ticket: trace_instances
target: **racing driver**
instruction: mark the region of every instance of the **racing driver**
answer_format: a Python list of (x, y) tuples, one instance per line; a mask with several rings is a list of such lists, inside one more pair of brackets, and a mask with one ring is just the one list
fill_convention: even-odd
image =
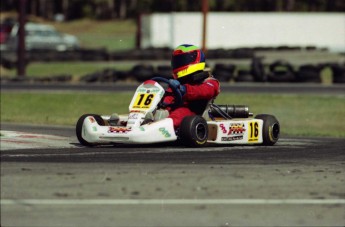
[[(166, 108), (169, 112), (169, 118), (172, 118), (174, 127), (175, 129), (179, 127), (184, 117), (194, 115), (201, 115), (205, 109), (208, 102), (216, 97), (220, 91), (219, 81), (214, 78), (209, 72), (205, 70), (205, 56), (201, 49), (195, 45), (183, 44), (174, 49), (172, 55), (171, 64), (173, 72), (173, 79), (170, 80), (181, 92), (183, 100), (183, 105), (175, 108)], [(174, 100), (173, 95), (167, 95), (163, 101), (165, 103), (171, 104)], [(167, 91), (169, 94), (169, 89)]]

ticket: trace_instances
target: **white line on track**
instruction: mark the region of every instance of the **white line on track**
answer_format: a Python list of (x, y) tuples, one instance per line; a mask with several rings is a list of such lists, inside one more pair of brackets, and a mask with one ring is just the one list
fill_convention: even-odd
[(153, 199), (111, 199), (107, 200), (103, 199), (22, 199), (4, 199), (0, 201), (0, 205), (280, 205), (284, 204), (297, 205), (325, 205), (329, 204), (334, 205), (345, 204), (345, 199), (198, 199)]

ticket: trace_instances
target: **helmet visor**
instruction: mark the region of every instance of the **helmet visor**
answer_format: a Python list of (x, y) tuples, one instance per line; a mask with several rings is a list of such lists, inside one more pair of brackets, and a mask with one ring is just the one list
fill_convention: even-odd
[(175, 70), (182, 67), (195, 63), (198, 59), (199, 53), (198, 55), (198, 51), (192, 51), (192, 52), (180, 54), (174, 55), (172, 58), (171, 65), (172, 63), (172, 69)]

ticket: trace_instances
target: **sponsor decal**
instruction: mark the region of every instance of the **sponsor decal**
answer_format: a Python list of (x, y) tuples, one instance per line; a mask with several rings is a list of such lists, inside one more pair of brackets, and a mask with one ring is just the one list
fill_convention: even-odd
[(141, 93), (146, 93), (147, 89), (145, 88), (140, 88), (136, 90), (138, 91), (136, 92)]
[(132, 114), (129, 114), (128, 119), (138, 119), (138, 113), (133, 113), (135, 114), (130, 113)]
[(145, 131), (145, 128), (141, 126), (138, 128), (142, 131)]
[(225, 128), (224, 124), (220, 124), (220, 127), (223, 133), (226, 134), (227, 133), (227, 129)]
[(244, 132), (246, 131), (245, 124), (243, 123), (231, 123), (227, 132), (225, 127), (224, 126), (225, 130), (223, 130), (224, 135), (225, 134), (227, 133), (228, 137), (221, 137), (221, 141), (231, 141), (242, 140), (243, 138)]
[(141, 109), (149, 109), (151, 105), (153, 100), (154, 100), (155, 94), (138, 94), (137, 97), (136, 97), (133, 105), (132, 108)]
[(235, 136), (229, 137), (221, 137), (221, 141), (231, 141), (242, 140), (243, 139), (243, 135), (239, 136)]
[(93, 131), (97, 132), (95, 131), (97, 131), (97, 127), (95, 126), (92, 127)]
[(157, 93), (161, 90), (158, 88), (147, 89), (145, 88), (139, 88), (137, 91), (137, 93), (148, 93), (146, 94), (153, 93)]
[(167, 131), (164, 127), (160, 127), (162, 128), (159, 128), (159, 130), (163, 135), (163, 136), (167, 138), (170, 137), (171, 137), (171, 135), (168, 131), (168, 129)]
[(157, 88), (156, 89), (152, 89), (151, 92), (153, 93), (157, 93), (161, 90)]
[(146, 111), (138, 110), (132, 110), (131, 109), (130, 114), (133, 113), (139, 113), (146, 114)]
[(88, 119), (89, 119), (91, 123), (95, 123), (96, 122), (94, 118), (92, 117), (88, 117)]
[(108, 132), (109, 133), (124, 133), (124, 134), (130, 131), (131, 131), (131, 129), (124, 127), (109, 127)]
[(228, 135), (238, 135), (242, 134), (246, 131), (244, 123), (231, 123), (229, 129)]

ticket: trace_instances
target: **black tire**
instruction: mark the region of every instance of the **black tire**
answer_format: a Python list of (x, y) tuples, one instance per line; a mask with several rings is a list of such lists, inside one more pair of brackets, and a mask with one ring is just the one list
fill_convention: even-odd
[(254, 78), (250, 71), (246, 70), (238, 70), (238, 73), (236, 78), (235, 79), (236, 82), (254, 82)]
[(333, 76), (333, 83), (345, 83), (345, 65), (332, 65), (331, 68)]
[(295, 79), (295, 74), (294, 74), (290, 72), (280, 71), (276, 71), (276, 72), (268, 74), (268, 81), (271, 82), (293, 82), (297, 79)]
[(222, 82), (227, 82), (229, 81), (233, 78), (234, 74), (233, 74), (235, 70), (235, 65), (229, 64), (224, 64), (216, 63), (213, 72), (214, 77), (219, 81)]
[(215, 70), (217, 71), (213, 71), (213, 74), (216, 79), (220, 82), (229, 82), (231, 80), (232, 76), (232, 75), (227, 72), (223, 71), (219, 71)]
[(172, 69), (171, 66), (167, 65), (159, 65), (159, 67), (158, 65), (154, 74), (154, 77), (162, 77), (168, 79), (173, 79), (172, 73)]
[(101, 76), (101, 73), (99, 72), (94, 72), (96, 73), (91, 73), (86, 75), (82, 77), (81, 77), (80, 81), (90, 83), (97, 82)]
[(296, 74), (296, 81), (299, 82), (312, 82), (319, 83), (323, 82), (321, 80), (320, 73), (321, 69), (320, 67), (315, 65), (307, 64), (308, 65), (304, 65), (300, 66), (298, 71)]
[(208, 128), (206, 120), (200, 116), (196, 115), (197, 116), (188, 116), (183, 119), (180, 126), (179, 131), (179, 138), (182, 144), (187, 146), (190, 147), (200, 147), (205, 146), (208, 138)]
[(251, 68), (251, 73), (253, 76), (255, 81), (258, 82), (266, 82), (267, 80), (267, 76), (265, 72), (264, 66), (262, 62), (262, 59), (257, 57), (255, 57), (252, 59)]
[(76, 135), (78, 139), (78, 140), (82, 145), (87, 146), (93, 146), (97, 145), (94, 143), (90, 143), (83, 139), (82, 134), (82, 129), (85, 118), (89, 117), (90, 116), (94, 117), (96, 121), (99, 125), (104, 126), (105, 124), (104, 120), (102, 119), (100, 115), (94, 114), (83, 114), (78, 120), (76, 126)]
[(269, 82), (293, 82), (296, 80), (295, 75), (294, 69), (292, 65), (286, 61), (278, 60), (269, 65), (269, 69), (270, 73), (268, 74), (268, 78), (267, 78)]
[(274, 116), (266, 114), (259, 114), (254, 118), (263, 120), (263, 126), (262, 130), (263, 140), (263, 145), (273, 145), (278, 141), (280, 133), (280, 126), (279, 122)]
[(232, 57), (236, 59), (249, 59), (254, 57), (254, 53), (255, 54), (253, 49), (251, 48), (237, 48), (232, 51)]
[(136, 65), (132, 68), (131, 73), (138, 82), (142, 82), (147, 80), (153, 77), (154, 73), (154, 69), (152, 65)]

